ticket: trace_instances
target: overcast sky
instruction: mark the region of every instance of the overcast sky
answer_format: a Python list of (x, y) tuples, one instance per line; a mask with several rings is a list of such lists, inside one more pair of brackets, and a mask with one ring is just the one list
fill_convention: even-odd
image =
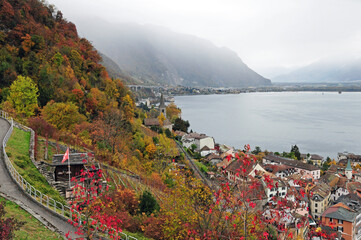
[(64, 17), (76, 24), (77, 19), (89, 16), (98, 16), (110, 22), (131, 22), (164, 26), (176, 32), (195, 35), (209, 40), (218, 46), (227, 47), (237, 52), (244, 62), (256, 71), (269, 77), (273, 68), (302, 66), (330, 55), (361, 55), (361, 0), (180, 0), (58, 0), (47, 0), (63, 12)]

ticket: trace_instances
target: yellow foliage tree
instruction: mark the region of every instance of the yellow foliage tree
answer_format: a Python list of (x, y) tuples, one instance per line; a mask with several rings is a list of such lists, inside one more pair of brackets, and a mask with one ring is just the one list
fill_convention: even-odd
[(34, 115), (34, 110), (38, 107), (38, 103), (37, 99), (39, 95), (38, 94), (38, 88), (31, 78), (19, 75), (15, 81), (14, 81), (10, 87), (10, 93), (8, 99), (11, 105), (16, 111), (17, 113), (23, 115), (21, 116), (29, 117)]
[(182, 110), (178, 108), (174, 103), (170, 103), (166, 108), (166, 113), (167, 117), (171, 120), (172, 123), (174, 123), (176, 118), (180, 117), (181, 111)]
[(149, 143), (151, 144), (147, 145), (146, 149), (145, 149), (148, 154), (149, 157), (152, 158), (153, 158), (156, 152), (156, 150), (157, 150), (155, 145), (153, 144), (155, 143)]
[(58, 129), (61, 130), (70, 130), (74, 125), (82, 122), (86, 120), (85, 116), (81, 114), (78, 112), (78, 108), (75, 104), (70, 102), (68, 103), (55, 103), (54, 101), (50, 101), (43, 109), (42, 114), (43, 118), (48, 122), (53, 125)]
[(125, 119), (126, 119), (130, 122), (132, 122), (134, 117), (134, 111), (135, 105), (134, 107), (134, 102), (129, 94), (126, 94), (125, 97), (122, 98), (122, 108)]
[(164, 122), (166, 119), (164, 115), (163, 114), (162, 112), (158, 117), (159, 123), (162, 128), (164, 124)]
[(162, 157), (162, 156), (169, 159), (172, 158), (173, 158), (178, 155), (179, 155), (178, 149), (175, 143), (172, 139), (167, 138), (164, 134), (160, 134), (159, 137), (159, 143), (157, 146), (157, 151), (158, 155)]

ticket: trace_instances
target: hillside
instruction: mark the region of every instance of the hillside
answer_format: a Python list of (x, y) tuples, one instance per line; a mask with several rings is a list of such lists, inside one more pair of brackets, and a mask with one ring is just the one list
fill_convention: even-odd
[(245, 64), (241, 60), (236, 53), (226, 48), (217, 47), (210, 42), (194, 36), (176, 33), (164, 28), (152, 26), (126, 23), (111, 24), (98, 19), (86, 19), (77, 21), (78, 26), (82, 34), (93, 41), (94, 45), (102, 52), (116, 62), (120, 69), (128, 73), (132, 76), (142, 81), (143, 84), (162, 84), (191, 86), (214, 87), (241, 87), (265, 85), (270, 85), (270, 81), (264, 78), (252, 70)]
[[(108, 154), (113, 154), (122, 147), (122, 156), (133, 154), (130, 148), (131, 130), (135, 108), (132, 97), (132, 93), (123, 85), (124, 79), (111, 79), (101, 61), (101, 57), (88, 40), (78, 36), (76, 26), (65, 19), (60, 11), (54, 11), (55, 7), (37, 0), (15, 1), (2, 0), (0, 4), (0, 94), (1, 108), (10, 113), (21, 122), (29, 122), (39, 135), (56, 138), (65, 142), (75, 144), (81, 144), (97, 152), (101, 151), (100, 158), (106, 159)], [(129, 76), (125, 76), (128, 81), (132, 81)], [(106, 135), (113, 131), (113, 136)], [(122, 133), (122, 138), (116, 135)], [(128, 143), (123, 145), (123, 140)], [(116, 123), (112, 119), (117, 119)], [(101, 142), (98, 147), (97, 142)], [(110, 153), (106, 151), (110, 149)]]
[[(110, 79), (105, 69), (100, 63), (101, 57), (87, 39), (79, 37), (75, 25), (63, 18), (60, 11), (55, 12), (54, 6), (46, 6), (37, 0), (19, 1), (12, 1), (8, 2), (5, 0), (0, 2), (0, 57), (1, 61), (0, 70), (0, 87), (3, 91), (2, 100), (6, 98), (7, 89), (19, 75), (30, 77), (39, 88), (39, 102), (41, 107), (46, 105), (51, 100), (58, 102), (74, 102), (78, 107), (81, 114), (94, 113), (102, 109), (97, 108), (93, 103), (99, 101), (94, 94), (89, 94), (96, 89), (103, 91), (113, 85), (119, 92), (123, 93), (118, 100), (127, 93), (123, 88), (121, 81)], [(75, 100), (78, 96), (82, 99)]]
[(295, 70), (287, 74), (276, 77), (271, 80), (278, 82), (288, 82), (311, 83), (321, 83), (350, 82), (361, 81), (361, 57), (349, 58), (341, 57), (339, 58), (332, 58), (322, 59), (306, 66)]
[(141, 81), (136, 79), (132, 77), (128, 74), (121, 70), (117, 63), (115, 63), (112, 59), (101, 53), (100, 52), (100, 57), (101, 55), (102, 59), (100, 63), (104, 66), (105, 66), (108, 73), (111, 78), (119, 78), (123, 80), (126, 84), (141, 84)]

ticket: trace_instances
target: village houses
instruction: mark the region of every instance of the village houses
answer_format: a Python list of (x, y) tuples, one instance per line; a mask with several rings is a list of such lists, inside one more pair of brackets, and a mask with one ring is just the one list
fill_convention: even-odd
[(294, 168), (296, 172), (302, 175), (307, 175), (307, 174), (311, 176), (316, 180), (320, 178), (320, 168), (316, 166), (310, 164), (304, 163), (301, 161), (285, 158), (270, 154), (270, 155), (265, 156), (263, 159), (263, 164), (285, 165), (286, 165)]

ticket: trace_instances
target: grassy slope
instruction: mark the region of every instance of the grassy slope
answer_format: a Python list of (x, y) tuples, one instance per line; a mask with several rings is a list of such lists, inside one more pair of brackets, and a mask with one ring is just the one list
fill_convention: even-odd
[(44, 240), (57, 239), (63, 239), (59, 234), (55, 233), (48, 229), (40, 222), (31, 215), (16, 204), (12, 202), (0, 197), (0, 201), (6, 201), (5, 209), (7, 213), (6, 212), (6, 217), (12, 217), (16, 219), (25, 223), (19, 230), (15, 232), (15, 239), (19, 240), (32, 239), (40, 239)]
[[(52, 163), (52, 158), (54, 154), (58, 154), (57, 151), (56, 147), (51, 146), (53, 145), (48, 144), (48, 159), (46, 160), (44, 159), (45, 149), (45, 139), (44, 141), (40, 141), (41, 137), (38, 137), (37, 151), (37, 155), (36, 157), (37, 161), (43, 161), (48, 163)], [(63, 153), (62, 151), (60, 154)]]
[(194, 161), (194, 162), (199, 169), (200, 171), (205, 172), (209, 172), (209, 170), (207, 166), (202, 163), (198, 161)]
[(10, 159), (13, 163), (16, 169), (27, 181), (37, 189), (43, 193), (51, 197), (60, 202), (64, 203), (64, 200), (57, 190), (56, 190), (50, 186), (43, 175), (39, 172), (31, 161), (29, 155), (29, 151), (30, 133), (15, 128), (7, 144), (6, 151)]

